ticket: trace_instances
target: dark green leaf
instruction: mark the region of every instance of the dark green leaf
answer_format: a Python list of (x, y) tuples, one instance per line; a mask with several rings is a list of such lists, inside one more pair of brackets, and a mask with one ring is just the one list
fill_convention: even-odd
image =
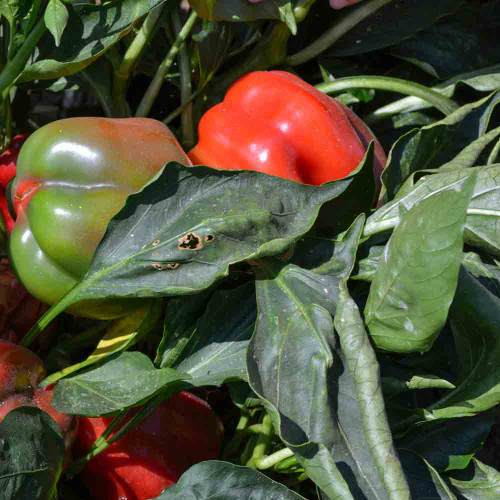
[(381, 388), (380, 373), (380, 368), (363, 323), (358, 307), (349, 295), (346, 283), (342, 282), (340, 286), (340, 296), (334, 322), (335, 328), (339, 336), (341, 348), (345, 358), (347, 367), (355, 383), (356, 398), (361, 411), (362, 423), (362, 431), (365, 437), (367, 447), (371, 452), (376, 470), (386, 489), (388, 498), (393, 499), (406, 499), (409, 495), (408, 486), (395, 449), (385, 410), (384, 400)]
[(149, 358), (140, 352), (125, 352), (117, 356), (114, 356), (104, 363), (81, 374), (59, 381), (55, 388), (52, 404), (59, 411), (63, 413), (91, 416), (98, 416), (126, 408), (136, 404), (153, 395), (167, 385), (176, 383), (190, 378), (190, 376), (169, 368), (155, 369)]
[(189, 381), (194, 385), (218, 385), (236, 379), (247, 380), (246, 365), (246, 356), (248, 344), (253, 332), (257, 313), (256, 306), (254, 285), (251, 283), (233, 290), (224, 290), (215, 292), (203, 315), (197, 322), (196, 333), (192, 336), (183, 353), (184, 360), (176, 368), (180, 371), (185, 372), (194, 377)]
[(460, 500), (497, 500), (500, 496), (500, 473), (492, 467), (473, 459), (471, 463), (467, 469), (460, 471), (454, 471), (445, 477), (449, 483), (453, 491), (456, 491)]
[(455, 14), (444, 18), (419, 34), (390, 49), (390, 53), (413, 63), (440, 79), (445, 79), (464, 72), (480, 69), (497, 63), (500, 59), (500, 50), (497, 43), (498, 27), (500, 20), (500, 3), (495, 1), (485, 3), (473, 2), (463, 2), (462, 8), (458, 9)]
[(321, 204), (337, 196), (347, 188), (354, 177), (314, 187), (252, 171), (225, 171), (204, 167), (187, 167), (171, 162), (155, 179), (136, 194), (129, 196), (125, 207), (112, 219), (83, 281), (67, 297), (77, 301), (86, 298), (111, 297), (136, 297), (192, 294), (205, 289), (228, 274), (230, 264), (282, 253), (311, 228)]
[(49, 0), (49, 2), (44, 13), (44, 18), (47, 28), (51, 33), (53, 35), (56, 47), (60, 45), (61, 38), (67, 25), (69, 16), (67, 7), (65, 5), (61, 0)]
[(482, 446), (484, 441), (488, 435), (495, 420), (493, 416), (485, 415), (479, 415), (471, 418), (455, 418), (436, 420), (422, 423), (415, 427), (402, 439), (397, 441), (397, 447), (413, 451), (428, 462), (435, 469), (440, 472), (456, 469), (465, 469), (474, 455)]
[(499, 130), (485, 135), (491, 113), (500, 99), (498, 92), (493, 94), (475, 103), (465, 105), (451, 115), (433, 124), (409, 132), (396, 141), (391, 150), (387, 166), (382, 175), (382, 179), (386, 192), (387, 199), (392, 200), (404, 181), (412, 174), (420, 170), (435, 169), (445, 165), (450, 168), (464, 168), (477, 165), (476, 161), (486, 146), (498, 136)]
[(193, 466), (181, 476), (177, 484), (171, 486), (155, 500), (283, 500), (306, 500), (282, 484), (274, 481), (256, 470), (247, 467), (243, 467), (220, 461), (206, 461)]
[(10, 21), (21, 19), (27, 14), (32, 4), (32, 0), (2, 0), (0, 7), (0, 18), (2, 14)]
[(436, 470), (422, 458), (410, 451), (404, 450), (398, 450), (400, 458), (410, 486), (411, 498), (421, 500), (457, 500), (457, 498), (452, 492), (450, 488)]
[(0, 423), (0, 487), (2, 500), (24, 500), (28, 499), (47, 500), (57, 500), (57, 483), (62, 470), (64, 455), (64, 442), (57, 425), (51, 417), (36, 407), (26, 406), (11, 410)]
[[(357, 24), (337, 41), (328, 52), (329, 55), (342, 56), (349, 56), (369, 52), (395, 44), (410, 37), (425, 28), (429, 27), (441, 17), (450, 14), (458, 9), (462, 2), (451, 0), (396, 0), (388, 3)], [(359, 5), (356, 9), (362, 9), (364, 5)]]
[(52, 79), (76, 73), (94, 61), (130, 29), (133, 23), (166, 0), (123, 0), (119, 2), (107, 2), (100, 5), (93, 5), (89, 3), (82, 5), (66, 5), (69, 16), (59, 47), (55, 45), (53, 36), (49, 33), (43, 37), (30, 62), (24, 70), (19, 81), (28, 81), (42, 79)]
[(474, 172), (461, 183), (428, 197), (415, 206), (401, 218), (401, 222), (394, 231), (381, 260), (371, 285), (368, 299), (365, 309), (366, 323), (377, 348), (395, 352), (424, 352), (430, 349), (446, 320), (456, 287), (463, 250), (463, 234), (467, 209), (476, 179)]
[(249, 22), (265, 19), (284, 20), (284, 15), (282, 11), (286, 6), (290, 4), (290, 0), (282, 0), (266, 1), (257, 4), (248, 2), (247, 0), (234, 0), (230, 1), (210, 0), (190, 0), (190, 4), (202, 18), (214, 21)]

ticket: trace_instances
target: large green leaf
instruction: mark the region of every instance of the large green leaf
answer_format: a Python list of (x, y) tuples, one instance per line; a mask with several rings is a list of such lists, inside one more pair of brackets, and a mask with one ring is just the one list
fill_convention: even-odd
[[(329, 49), (328, 54), (336, 56), (350, 56), (369, 52), (395, 44), (410, 37), (423, 29), (428, 27), (437, 21), (440, 17), (450, 14), (459, 8), (461, 2), (450, 0), (405, 0), (404, 2), (398, 1), (389, 2), (385, 5), (360, 22), (356, 23), (354, 27), (345, 34)], [(362, 5), (354, 8), (361, 9)]]
[(57, 483), (62, 470), (64, 455), (64, 442), (57, 425), (48, 415), (36, 407), (26, 406), (11, 410), (0, 423), (0, 484), (2, 500), (21, 500), (25, 499), (52, 500), (57, 500)]
[(190, 378), (190, 376), (169, 368), (155, 369), (149, 358), (140, 352), (125, 352), (81, 374), (59, 381), (55, 388), (52, 404), (59, 411), (63, 413), (91, 416), (98, 416), (120, 410), (136, 404), (153, 395), (169, 384), (174, 384)]
[(205, 289), (228, 274), (231, 264), (266, 256), (283, 253), (311, 228), (321, 205), (342, 193), (354, 177), (328, 183), (318, 187), (302, 184), (253, 171), (225, 171), (202, 167), (188, 167), (172, 162), (152, 181), (138, 193), (130, 196), (124, 208), (112, 219), (83, 281), (67, 295), (62, 304), (90, 298), (158, 296), (192, 294)]
[(183, 474), (176, 484), (169, 487), (155, 500), (305, 500), (302, 496), (255, 470), (247, 467), (238, 466), (227, 462), (217, 461), (206, 461), (193, 466)]
[(39, 44), (29, 63), (21, 75), (19, 81), (23, 82), (42, 79), (52, 79), (73, 74), (81, 70), (99, 57), (132, 27), (133, 23), (166, 0), (115, 0), (99, 5), (88, 4), (72, 6), (67, 3), (68, 17), (64, 32), (60, 38), (60, 45), (56, 46), (52, 34), (47, 32)]
[(366, 323), (377, 347), (385, 350), (404, 353), (413, 352), (424, 352), (429, 350), (446, 321), (449, 307), (455, 292), (463, 250), (463, 234), (467, 209), (477, 176), (471, 174), (458, 184), (426, 198), (401, 217), (401, 221), (392, 234), (372, 282), (365, 310)]
[(388, 499), (402, 499), (409, 498), (409, 491), (405, 476), (395, 449), (385, 410), (384, 399), (381, 388), (380, 373), (379, 365), (362, 320), (358, 307), (349, 294), (346, 283), (342, 282), (339, 302), (334, 321), (335, 328), (339, 335), (341, 348), (350, 374), (355, 383), (355, 394), (360, 410), (362, 422), (362, 429), (368, 449), (372, 455), (375, 468), (387, 491)]
[(458, 9), (454, 15), (444, 18), (416, 36), (404, 41), (398, 45), (390, 48), (390, 53), (413, 63), (437, 77), (443, 79), (449, 78), (457, 74), (482, 68), (500, 62), (500, 51), (497, 41), (498, 25), (500, 21), (500, 4), (497, 0), (485, 3), (473, 2), (463, 2), (462, 8)]
[[(332, 317), (339, 296), (338, 283), (348, 276), (352, 268), (363, 221), (361, 216), (337, 244), (329, 261), (311, 271), (292, 264), (265, 261), (260, 264), (256, 281), (258, 316), (255, 332), (248, 350), (248, 371), (250, 383), (254, 391), (262, 397), (280, 437), (292, 448), (298, 459), (314, 482), (331, 498), (354, 499), (362, 490), (371, 498), (385, 498), (387, 492), (376, 471), (372, 454), (364, 442), (366, 437), (360, 431), (362, 424), (362, 411), (355, 394), (354, 381), (345, 365), (342, 355), (336, 351)], [(346, 258), (350, 251), (351, 259)]]

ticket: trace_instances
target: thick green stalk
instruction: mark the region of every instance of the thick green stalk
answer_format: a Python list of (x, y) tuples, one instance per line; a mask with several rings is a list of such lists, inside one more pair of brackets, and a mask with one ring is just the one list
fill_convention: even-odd
[(351, 11), (331, 28), (324, 33), (314, 42), (299, 52), (286, 58), (287, 65), (296, 66), (302, 64), (314, 58), (330, 47), (340, 38), (355, 26), (386, 4), (393, 0), (373, 0), (362, 3), (357, 9)]
[(342, 78), (329, 82), (316, 85), (317, 89), (327, 94), (340, 92), (352, 89), (366, 88), (396, 92), (420, 98), (431, 104), (444, 114), (448, 115), (457, 110), (460, 106), (452, 100), (425, 86), (412, 82), (395, 78), (380, 76), (357, 76)]
[(166, 57), (157, 70), (155, 75), (144, 95), (139, 105), (135, 114), (136, 117), (147, 117), (160, 90), (166, 76), (180, 49), (192, 29), (197, 18), (197, 13), (193, 10), (170, 49)]
[(24, 69), (29, 58), (38, 42), (46, 31), (45, 21), (42, 17), (35, 26), (17, 52), (12, 60), (8, 61), (0, 74), (0, 92), (3, 98), (7, 98), (9, 90)]
[(144, 49), (154, 33), (156, 27), (162, 11), (163, 6), (162, 4), (149, 12), (137, 34), (127, 50), (118, 68), (114, 73), (113, 86), (113, 106), (115, 116), (119, 116), (123, 117), (130, 116), (130, 111), (126, 101), (126, 93), (128, 88), (130, 76)]

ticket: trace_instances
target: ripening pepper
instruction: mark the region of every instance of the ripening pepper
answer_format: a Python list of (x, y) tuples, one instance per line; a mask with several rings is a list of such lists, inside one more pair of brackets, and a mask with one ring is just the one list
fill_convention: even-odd
[[(205, 460), (217, 459), (220, 453), (223, 434), (223, 426), (217, 415), (205, 401), (188, 392), (182, 392), (161, 403), (143, 420), (118, 440), (89, 461), (80, 475), (80, 481), (88, 488), (94, 500), (143, 500), (155, 498), (167, 487), (175, 483), (190, 466)], [(108, 426), (113, 419), (109, 417), (89, 418), (80, 416), (80, 424), (73, 450), (75, 457), (86, 454), (89, 448)], [(128, 419), (138, 410), (134, 409)]]
[[(80, 117), (52, 122), (33, 133), (21, 148), (17, 164), (17, 173), (11, 189), (12, 201), (17, 217), (9, 242), (9, 252), (11, 264), (18, 277), (31, 294), (48, 305), (58, 301), (83, 277), (110, 220), (123, 206), (128, 195), (139, 190), (147, 182), (169, 161), (178, 161), (189, 166), (189, 160), (168, 128), (158, 121), (144, 118), (119, 119)], [(107, 319), (122, 315), (141, 300), (84, 301), (69, 308), (69, 312), (78, 315)]]
[(377, 183), (386, 162), (386, 156), (381, 146), (365, 123), (346, 106), (322, 93), (295, 75), (282, 71), (261, 71), (247, 74), (232, 85), (226, 94), (224, 100), (207, 111), (199, 122), (199, 141), (188, 154), (193, 164), (200, 164), (222, 169), (242, 169), (255, 170), (307, 184), (316, 185), (345, 177), (356, 168), (363, 158), (369, 141), (375, 140), (374, 173)]
[(0, 422), (12, 410), (21, 406), (36, 406), (50, 415), (58, 425), (64, 439), (66, 452), (65, 465), (67, 466), (71, 460), (71, 447), (75, 438), (78, 425), (78, 418), (74, 416), (60, 413), (53, 408), (51, 404), (53, 393), (53, 386), (39, 387), (39, 383), (45, 376), (45, 369), (42, 360), (34, 353), (28, 349), (5, 340), (0, 340)]

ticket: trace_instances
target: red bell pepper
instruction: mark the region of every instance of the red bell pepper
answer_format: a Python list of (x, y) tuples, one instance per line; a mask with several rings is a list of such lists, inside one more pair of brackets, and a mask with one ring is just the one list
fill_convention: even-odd
[[(162, 403), (135, 427), (88, 462), (80, 476), (81, 481), (89, 490), (93, 499), (118, 500), (144, 500), (157, 497), (165, 488), (175, 483), (190, 466), (205, 460), (217, 459), (220, 453), (223, 431), (222, 423), (207, 402), (188, 392), (183, 392)], [(97, 438), (102, 434), (112, 420), (111, 417), (88, 418), (80, 416), (80, 424), (74, 447), (75, 456), (84, 455)], [(138, 410), (131, 411), (131, 416)]]
[(370, 141), (375, 140), (375, 153), (374, 172), (377, 182), (386, 162), (386, 156), (381, 146), (365, 123), (344, 105), (322, 93), (293, 74), (282, 71), (250, 72), (231, 86), (222, 102), (208, 110), (201, 119), (199, 125), (199, 142), (188, 154), (193, 164), (201, 164), (221, 169), (244, 169), (255, 170), (307, 184), (317, 185), (345, 177), (356, 168), (361, 161)]

